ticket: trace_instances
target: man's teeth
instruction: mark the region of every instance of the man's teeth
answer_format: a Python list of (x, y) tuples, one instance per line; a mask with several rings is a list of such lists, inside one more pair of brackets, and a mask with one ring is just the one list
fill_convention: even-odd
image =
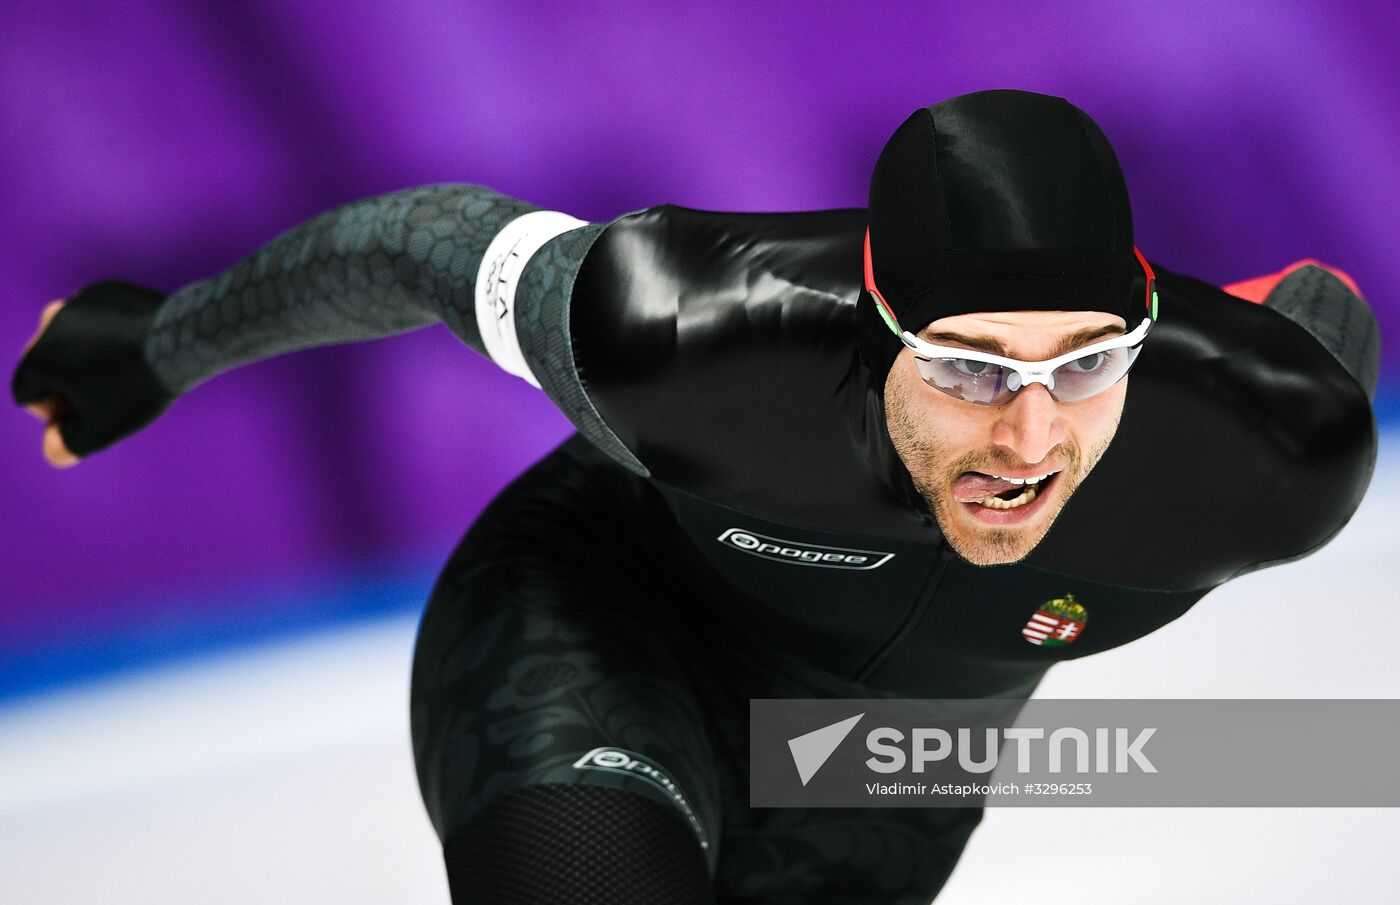
[(1052, 472), (1037, 476), (1026, 478), (1012, 478), (995, 475), (990, 475), (1000, 480), (1004, 480), (1017, 485), (1024, 484), (1037, 484), (1057, 472)]
[(1036, 498), (1037, 490), (1033, 482), (1027, 481), (1027, 485), (1020, 495), (1010, 500), (1004, 500), (996, 496), (991, 496), (980, 501), (979, 505), (988, 508), (1004, 510), (1018, 508), (1031, 502)]
[(1038, 492), (1037, 487), (1039, 483), (1057, 472), (1052, 472), (1041, 475), (1025, 478), (1010, 478), (993, 475), (993, 477), (1018, 485), (1025, 485), (1025, 488), (1019, 496), (1009, 500), (1004, 500), (997, 496), (989, 496), (978, 503), (985, 508), (1004, 510), (1019, 508), (1033, 501), (1036, 497)]

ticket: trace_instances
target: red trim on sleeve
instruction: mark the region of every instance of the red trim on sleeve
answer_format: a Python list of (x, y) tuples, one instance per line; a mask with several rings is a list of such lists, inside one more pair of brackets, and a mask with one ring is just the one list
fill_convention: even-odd
[(1346, 272), (1310, 258), (1297, 261), (1274, 273), (1228, 284), (1222, 287), (1224, 291), (1251, 302), (1262, 303), (1271, 291), (1286, 277), (1294, 271), (1304, 266), (1313, 265), (1328, 271), (1338, 278), (1354, 293), (1358, 296), (1362, 295), (1356, 283)]

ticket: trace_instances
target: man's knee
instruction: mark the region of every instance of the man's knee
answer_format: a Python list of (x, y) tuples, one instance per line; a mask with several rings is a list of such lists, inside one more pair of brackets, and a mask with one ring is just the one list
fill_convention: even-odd
[(568, 902), (577, 905), (634, 902), (656, 905), (706, 905), (714, 901), (704, 853), (691, 827), (675, 809), (638, 794), (621, 789), (594, 785), (545, 783), (517, 788), (499, 796), (444, 842), (444, 855), (453, 902), (459, 905), (535, 905), (542, 902)]

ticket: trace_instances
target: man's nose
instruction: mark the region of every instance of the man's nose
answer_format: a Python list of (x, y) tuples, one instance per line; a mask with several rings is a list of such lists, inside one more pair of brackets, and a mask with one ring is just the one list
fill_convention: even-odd
[(1066, 439), (1065, 427), (1058, 404), (1043, 384), (1033, 383), (1017, 392), (1013, 400), (1002, 407), (992, 435), (993, 442), (1008, 449), (1030, 466), (1043, 460), (1050, 451)]

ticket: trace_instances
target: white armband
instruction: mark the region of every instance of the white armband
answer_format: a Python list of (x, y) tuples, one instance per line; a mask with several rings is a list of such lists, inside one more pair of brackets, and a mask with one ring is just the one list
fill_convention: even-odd
[(566, 232), (585, 226), (587, 222), (561, 212), (541, 210), (524, 214), (508, 222), (488, 245), (478, 271), (475, 289), (475, 306), (478, 328), (489, 357), (504, 370), (521, 377), (537, 387), (541, 387), (528, 365), (519, 344), (515, 324), (515, 297), (522, 273), (531, 257), (550, 240)]

